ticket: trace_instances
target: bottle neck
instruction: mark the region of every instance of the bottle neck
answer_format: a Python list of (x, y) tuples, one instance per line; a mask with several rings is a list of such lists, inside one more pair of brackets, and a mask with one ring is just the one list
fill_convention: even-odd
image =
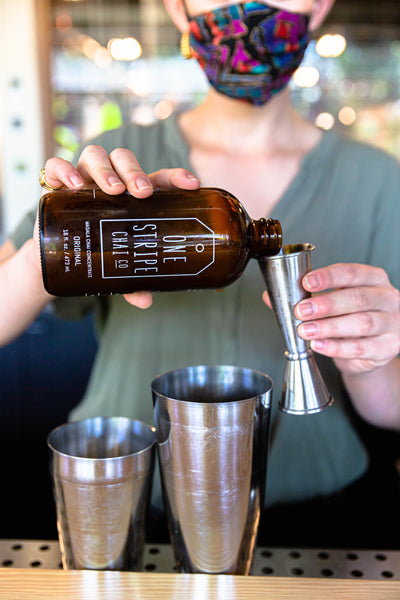
[(248, 245), (251, 257), (256, 258), (278, 254), (282, 246), (282, 230), (279, 220), (262, 218), (258, 220), (251, 220), (248, 227)]

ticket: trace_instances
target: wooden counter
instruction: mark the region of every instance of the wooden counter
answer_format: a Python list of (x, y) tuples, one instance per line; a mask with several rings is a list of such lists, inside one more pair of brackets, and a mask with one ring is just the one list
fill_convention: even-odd
[(44, 570), (4, 568), (0, 570), (0, 600), (176, 600), (337, 600), (341, 597), (345, 600), (400, 600), (400, 581), (388, 581), (302, 578), (262, 577), (255, 576), (247, 577), (220, 575), (196, 575), (112, 572)]

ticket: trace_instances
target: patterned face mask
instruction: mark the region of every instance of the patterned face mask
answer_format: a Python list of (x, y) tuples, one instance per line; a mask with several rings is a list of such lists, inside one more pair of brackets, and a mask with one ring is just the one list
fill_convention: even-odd
[(190, 42), (193, 56), (197, 58), (211, 85), (219, 92), (232, 98), (241, 99), (256, 105), (263, 105), (275, 94), (284, 88), (302, 61), (308, 42), (308, 29), (309, 15), (293, 13), (271, 7), (261, 2), (246, 2), (219, 8), (190, 18)]

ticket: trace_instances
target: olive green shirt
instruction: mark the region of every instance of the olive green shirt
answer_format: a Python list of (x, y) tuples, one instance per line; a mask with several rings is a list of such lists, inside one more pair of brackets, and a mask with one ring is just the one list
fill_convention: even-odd
[[(298, 501), (339, 490), (362, 475), (368, 467), (368, 456), (348, 417), (349, 401), (332, 360), (317, 356), (326, 385), (335, 399), (334, 405), (321, 413), (308, 416), (292, 416), (279, 413), (276, 408), (281, 392), (285, 362), (283, 343), (273, 313), (261, 300), (264, 284), (256, 261), (252, 259), (239, 280), (221, 291), (176, 292), (155, 294), (153, 306), (146, 311), (129, 306), (122, 297), (115, 296), (99, 299), (59, 299), (55, 302), (64, 316), (77, 316), (96, 303), (98, 311), (99, 350), (85, 396), (71, 414), (73, 420), (100, 415), (123, 415), (153, 423), (150, 383), (155, 376), (172, 369), (199, 364), (230, 364), (257, 369), (269, 374), (274, 383), (272, 439), (269, 456), (266, 504)], [(319, 145), (304, 158), (301, 169), (270, 216), (281, 220), (285, 243), (313, 242), (316, 246), (312, 258), (313, 268), (343, 261), (383, 266), (395, 287), (400, 287), (399, 234), (400, 228), (400, 170), (397, 162), (379, 150), (344, 139), (333, 132), (325, 132)], [(153, 126), (143, 127), (132, 125), (103, 134), (95, 141), (110, 151), (116, 147), (129, 148), (135, 152), (144, 170), (150, 173), (163, 167), (182, 167), (190, 169), (189, 150), (180, 134), (175, 116)], [(14, 234), (13, 239), (18, 247), (32, 234), (32, 214)], [(160, 503), (160, 487), (156, 476), (153, 502)]]

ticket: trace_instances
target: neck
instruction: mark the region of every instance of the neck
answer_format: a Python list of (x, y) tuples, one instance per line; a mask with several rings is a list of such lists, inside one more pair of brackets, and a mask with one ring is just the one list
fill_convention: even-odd
[[(295, 143), (297, 137), (303, 136), (305, 127), (311, 126), (297, 114), (292, 107), (288, 90), (284, 90), (272, 98), (268, 103), (260, 107), (232, 99), (217, 92), (211, 87), (205, 100), (194, 109), (183, 115), (182, 124), (190, 145), (194, 144), (231, 153), (240, 154), (274, 151), (278, 148), (282, 150)], [(194, 132), (191, 140), (191, 131)]]

